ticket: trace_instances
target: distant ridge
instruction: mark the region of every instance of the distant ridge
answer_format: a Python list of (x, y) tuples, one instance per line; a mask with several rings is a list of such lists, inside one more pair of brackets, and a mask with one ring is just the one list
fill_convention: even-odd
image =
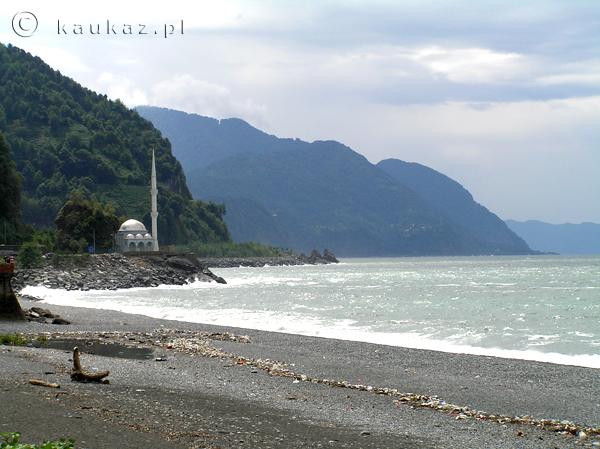
[[(336, 142), (328, 141), (309, 144), (295, 150), (269, 151), (258, 153), (239, 153), (188, 174), (188, 184), (193, 194), (209, 198), (231, 197), (261, 205), (260, 214), (268, 211), (269, 221), (275, 223), (283, 236), (290, 236), (284, 240), (276, 240), (276, 235), (267, 235), (262, 243), (293, 248), (305, 252), (314, 247), (328, 248), (336, 254), (347, 257), (360, 256), (455, 254), (468, 244), (468, 239), (461, 238), (438, 213), (412, 191), (400, 184), (368, 162), (363, 156)], [(227, 223), (235, 240), (241, 232), (234, 223)], [(258, 216), (247, 220), (254, 223)], [(227, 208), (236, 203), (226, 203)], [(251, 215), (252, 208), (246, 208)]]
[(513, 220), (506, 220), (507, 225), (515, 232), (519, 235), (524, 238), (531, 248), (539, 251), (556, 253), (560, 254), (583, 255), (600, 254), (600, 224), (587, 222), (579, 224), (572, 224), (568, 223), (558, 225), (532, 220), (521, 222)]
[(327, 248), (342, 257), (499, 254), (532, 254), (527, 244), (508, 229), (500, 219), (473, 201), (472, 196), (457, 183), (438, 173), (417, 164), (408, 166), (418, 172), (410, 176), (426, 176), (427, 182), (436, 179), (436, 189), (446, 190), (452, 188), (451, 200), (462, 207), (463, 221), (422, 193), (371, 163), (364, 157), (341, 143), (333, 141), (304, 142), (298, 139), (281, 139), (258, 130), (239, 119), (217, 120), (162, 108), (138, 107), (136, 111), (153, 123), (172, 144), (173, 154), (181, 161), (190, 190), (195, 198), (225, 203), (227, 213), (224, 217), (234, 241), (252, 241), (306, 252), (314, 248)]
[(379, 162), (377, 166), (406, 186), (418, 193), (435, 206), (443, 211), (455, 223), (485, 244), (496, 246), (499, 252), (503, 251), (508, 253), (529, 250), (527, 243), (507, 226), (502, 220), (479, 203), (475, 202), (470, 192), (457, 182), (446, 176), (426, 166), (416, 163), (410, 163), (395, 159), (387, 159)]
[(163, 108), (147, 106), (139, 106), (134, 109), (143, 117), (153, 123), (171, 143), (176, 156), (188, 174), (197, 169), (240, 152), (261, 152), (271, 150), (281, 150), (297, 148), (307, 143), (297, 139), (283, 139), (262, 132), (241, 119), (233, 118), (219, 120), (194, 114)]

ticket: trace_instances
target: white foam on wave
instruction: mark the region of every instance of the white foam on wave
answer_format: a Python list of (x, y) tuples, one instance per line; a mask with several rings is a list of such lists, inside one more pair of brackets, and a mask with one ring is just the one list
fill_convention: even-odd
[[(142, 288), (112, 291), (66, 291), (37, 286), (25, 288), (21, 293), (41, 298), (47, 304), (112, 310), (162, 319), (251, 329), (336, 339), (443, 352), (517, 359), (594, 368), (600, 368), (600, 354), (586, 354), (572, 355), (531, 350), (514, 350), (498, 348), (487, 348), (464, 344), (458, 344), (449, 339), (435, 339), (431, 335), (414, 332), (400, 333), (372, 332), (367, 328), (357, 327), (355, 320), (345, 319), (325, 320), (298, 315), (292, 311), (287, 313), (277, 312), (243, 310), (236, 308), (203, 309), (203, 308), (186, 309), (169, 305), (150, 307), (147, 300), (139, 300), (132, 296), (131, 292), (157, 292), (156, 288)], [(211, 283), (197, 283), (190, 286), (161, 286), (160, 289), (171, 290), (184, 290), (192, 288), (216, 287)]]

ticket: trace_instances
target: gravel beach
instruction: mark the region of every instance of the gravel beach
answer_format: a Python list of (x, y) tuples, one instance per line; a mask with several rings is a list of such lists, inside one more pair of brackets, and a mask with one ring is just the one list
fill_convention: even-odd
[[(600, 428), (600, 370), (596, 369), (498, 358), (445, 353), (355, 342), (163, 320), (111, 311), (46, 305), (21, 298), (22, 309), (41, 305), (73, 323), (63, 326), (31, 322), (25, 323), (0, 322), (0, 333), (75, 333), (98, 346), (100, 340), (153, 349), (150, 359), (118, 358), (82, 353), (82, 364), (89, 370), (110, 370), (107, 384), (71, 382), (72, 351), (47, 348), (0, 346), (0, 432), (21, 431), (21, 442), (40, 443), (43, 439), (76, 438), (76, 448), (292, 448), (296, 447), (405, 448), (541, 448), (600, 447), (600, 439), (594, 430)], [(57, 388), (32, 385), (30, 378), (61, 385)]]

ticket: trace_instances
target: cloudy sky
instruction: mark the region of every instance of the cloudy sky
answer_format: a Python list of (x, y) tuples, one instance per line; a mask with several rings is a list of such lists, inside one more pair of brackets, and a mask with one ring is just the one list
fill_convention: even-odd
[(82, 2), (20, 2), (19, 6), (4, 7), (0, 13), (0, 41), (22, 47), (85, 86), (132, 106), (150, 104), (218, 118), (239, 117), (271, 135), (307, 140), (339, 140), (375, 163), (388, 157), (421, 163), (452, 177), (470, 191), (476, 200), (504, 219), (539, 220), (554, 223), (600, 222), (600, 0), (486, 1), (358, 1), (226, 1), (114, 2), (109, 0), (82, 7)]

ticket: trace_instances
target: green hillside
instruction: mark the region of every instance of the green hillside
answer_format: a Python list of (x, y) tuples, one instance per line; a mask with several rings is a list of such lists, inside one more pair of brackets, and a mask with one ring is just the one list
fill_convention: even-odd
[(527, 243), (513, 232), (502, 220), (486, 208), (475, 201), (470, 193), (460, 184), (448, 177), (430, 168), (417, 163), (410, 163), (395, 159), (386, 159), (378, 163), (377, 167), (381, 169), (409, 188), (421, 195), (435, 207), (442, 211), (457, 225), (477, 239), (493, 253), (500, 254), (522, 254), (530, 251)]
[(217, 196), (209, 198), (214, 202), (226, 205), (227, 211), (225, 219), (233, 241), (238, 242), (258, 242), (284, 248), (289, 248), (293, 239), (288, 229), (283, 228), (281, 223), (268, 211), (261, 204), (243, 197), (226, 197)]
[(154, 124), (172, 144), (177, 158), (183, 166), (186, 173), (190, 173), (195, 170), (216, 161), (230, 156), (239, 152), (260, 152), (270, 150), (280, 150), (297, 148), (307, 143), (297, 139), (282, 139), (265, 133), (253, 127), (241, 119), (232, 118), (219, 120), (169, 109), (145, 106), (139, 106), (135, 109), (142, 116)]
[(290, 247), (300, 251), (308, 251), (312, 248), (327, 247), (337, 255), (346, 256), (427, 255), (463, 254), (482, 251), (481, 247), (468, 236), (460, 234), (454, 226), (420, 197), (368, 162), (363, 156), (336, 142), (316, 142), (291, 151), (267, 151), (260, 153), (240, 153), (209, 165), (189, 174), (190, 191), (207, 199), (224, 195), (234, 198), (243, 198), (260, 205), (270, 214), (278, 229), (287, 231), (288, 239), (281, 241), (282, 235), (272, 235), (262, 239), (261, 243)]
[(162, 244), (182, 244), (199, 240), (207, 242), (231, 241), (223, 219), (224, 207), (192, 200), (181, 165), (172, 154), (170, 144), (152, 124), (118, 101), (113, 101), (84, 87), (54, 70), (39, 58), (9, 44), (0, 46), (0, 127), (11, 149), (11, 156), (22, 181), (21, 213), (23, 223), (39, 226), (53, 227), (56, 214), (75, 190), (102, 203), (110, 203), (115, 207), (117, 215), (140, 220), (149, 226), (150, 196), (149, 192), (151, 152), (155, 151), (159, 193), (158, 198), (158, 237)]

